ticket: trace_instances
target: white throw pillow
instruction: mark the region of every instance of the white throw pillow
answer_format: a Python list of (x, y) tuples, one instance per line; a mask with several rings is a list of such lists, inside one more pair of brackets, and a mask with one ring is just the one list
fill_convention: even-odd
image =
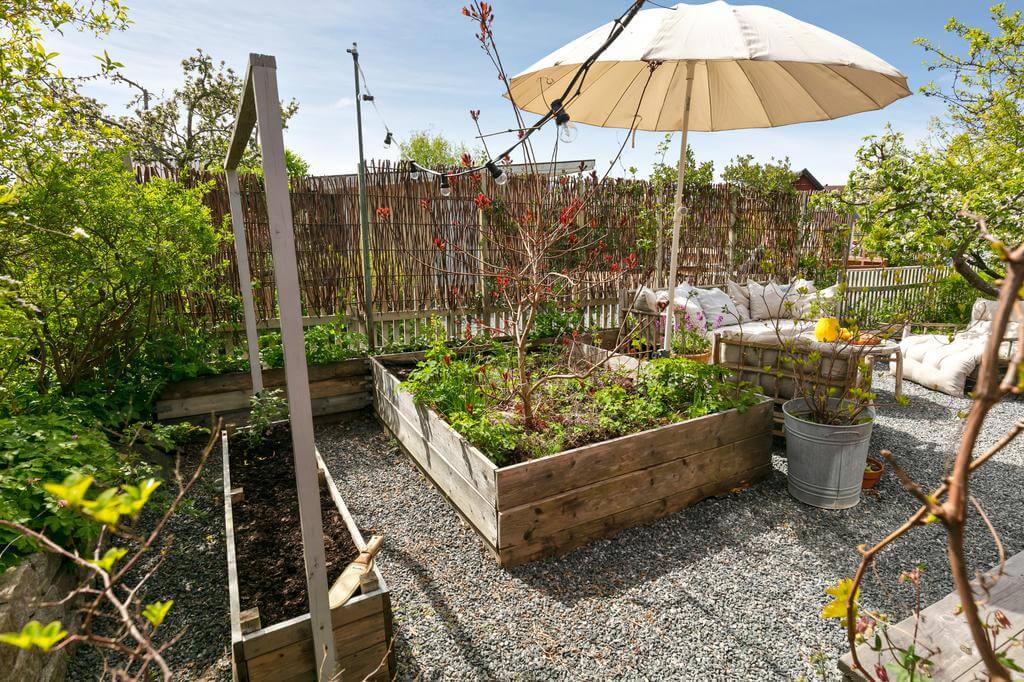
[(784, 305), (785, 301), (785, 294), (777, 283), (771, 281), (764, 285), (751, 280), (747, 284), (750, 303), (750, 315), (752, 319), (761, 321), (789, 317)]
[(697, 301), (701, 308), (708, 323), (713, 327), (738, 324), (745, 321), (733, 300), (723, 291), (717, 288), (705, 289), (695, 288)]
[(732, 281), (728, 280), (726, 284), (726, 291), (735, 304), (740, 318), (740, 322), (745, 322), (751, 319), (749, 304), (749, 294), (746, 286)]

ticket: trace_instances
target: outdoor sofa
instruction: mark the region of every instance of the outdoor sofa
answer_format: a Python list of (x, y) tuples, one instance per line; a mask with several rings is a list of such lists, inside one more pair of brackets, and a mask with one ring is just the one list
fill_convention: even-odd
[[(954, 326), (930, 324), (908, 326), (900, 343), (903, 359), (903, 377), (930, 389), (954, 396), (962, 396), (969, 383), (974, 379), (991, 332), (992, 318), (997, 305), (996, 301), (978, 298), (972, 308), (971, 321), (966, 328), (959, 330)], [(1000, 363), (1007, 363), (1015, 349), (1020, 321), (1019, 314), (1015, 313), (999, 348)], [(946, 328), (943, 333), (912, 333), (915, 327), (919, 331), (941, 328)]]

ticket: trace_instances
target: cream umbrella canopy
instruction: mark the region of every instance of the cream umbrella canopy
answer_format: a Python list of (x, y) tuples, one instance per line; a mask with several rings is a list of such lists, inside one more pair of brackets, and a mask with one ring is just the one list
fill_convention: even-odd
[[(639, 11), (619, 37), (601, 54), (564, 102), (564, 110), (574, 121), (598, 126), (657, 131), (683, 131), (675, 203), (669, 275), (673, 288), (677, 277), (679, 234), (684, 214), (683, 193), (687, 132), (769, 127), (831, 119), (880, 108), (910, 94), (905, 76), (887, 62), (839, 36), (766, 6), (732, 5), (720, 0), (706, 4), (658, 8)], [(522, 109), (541, 114), (551, 111), (551, 100), (561, 94), (581, 64), (604, 42), (615, 24), (610, 22), (560, 48), (512, 79), (509, 90), (513, 104)], [(664, 346), (670, 348), (673, 324), (665, 328)], [(673, 320), (674, 296), (669, 295), (668, 320)]]

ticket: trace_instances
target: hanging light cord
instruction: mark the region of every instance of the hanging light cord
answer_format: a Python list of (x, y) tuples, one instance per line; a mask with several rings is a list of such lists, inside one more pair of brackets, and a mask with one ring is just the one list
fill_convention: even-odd
[(362, 84), (365, 91), (363, 95), (372, 105), (378, 118), (382, 124), (389, 138), (395, 139), (393, 134), (377, 106), (375, 97), (370, 90), (365, 74), (362, 68), (361, 63), (357, 61), (356, 63)]
[(531, 135), (553, 119), (569, 121), (564, 108), (580, 95), (585, 77), (593, 65), (601, 55), (624, 31), (628, 25), (648, 0), (635, 0), (629, 9), (612, 22), (612, 28), (607, 38), (578, 68), (564, 90), (561, 97), (552, 101), (550, 110), (524, 131), (522, 137), (507, 149), (480, 165), (468, 167), (457, 171), (438, 171), (425, 167), (414, 161), (410, 162), (414, 172), (421, 172), (436, 176), (449, 177), (457, 177), (479, 172), (486, 169), (496, 177), (502, 173), (495, 167), (495, 162), (505, 158), (526, 142)]

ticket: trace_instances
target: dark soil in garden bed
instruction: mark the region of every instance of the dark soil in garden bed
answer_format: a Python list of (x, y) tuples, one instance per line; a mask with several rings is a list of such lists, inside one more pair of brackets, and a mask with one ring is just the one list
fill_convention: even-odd
[[(308, 611), (303, 553), (290, 430), (278, 429), (258, 447), (249, 449), (235, 439), (231, 446), (231, 483), (233, 488), (243, 488), (243, 501), (233, 506), (233, 514), (241, 610), (258, 607), (263, 627), (302, 615)], [(330, 585), (358, 554), (348, 529), (325, 484), (321, 483), (320, 490), (328, 580)]]

